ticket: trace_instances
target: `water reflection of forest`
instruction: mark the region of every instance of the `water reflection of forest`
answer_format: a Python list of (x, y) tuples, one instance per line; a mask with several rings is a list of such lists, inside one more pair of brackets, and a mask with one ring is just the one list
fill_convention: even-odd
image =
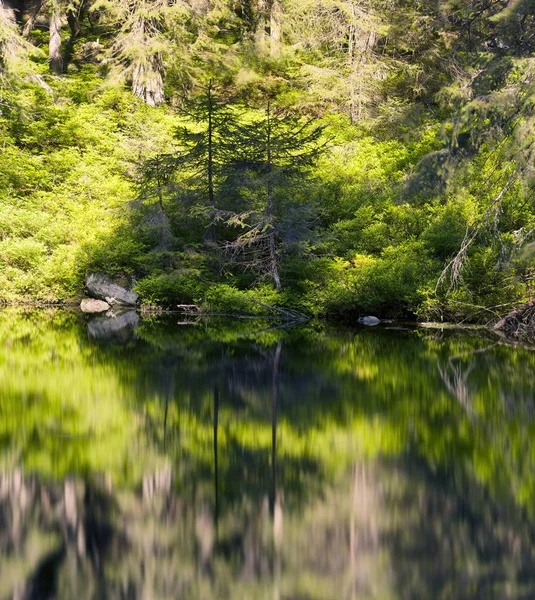
[(534, 531), (491, 504), (477, 489), (467, 497), (455, 491), (446, 479), (417, 468), (410, 470), (399, 464), (359, 463), (331, 486), (296, 510), (284, 505), (284, 489), (279, 490), (271, 513), (268, 494), (258, 501), (246, 496), (216, 518), (213, 497), (200, 487), (186, 497), (173, 490), (173, 472), (167, 469), (145, 476), (141, 490), (116, 490), (109, 481), (68, 478), (61, 482), (46, 482), (18, 471), (3, 473), (0, 480), (1, 562), (0, 598), (206, 598), (529, 598), (533, 592)]
[(315, 325), (288, 331), (259, 323), (251, 336), (251, 324), (175, 326), (166, 319), (127, 320), (128, 334), (105, 335), (105, 323), (88, 328), (77, 314), (0, 312), (0, 410), (2, 473), (0, 477), (0, 598), (419, 598), (529, 598), (535, 593), (532, 425), (534, 355), (472, 334), (420, 331), (330, 331)]

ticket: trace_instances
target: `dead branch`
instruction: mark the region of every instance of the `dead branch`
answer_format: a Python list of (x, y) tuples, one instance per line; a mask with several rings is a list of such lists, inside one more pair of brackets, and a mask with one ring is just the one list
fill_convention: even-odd
[(518, 339), (527, 340), (531, 340), (535, 339), (535, 299), (532, 299), (511, 311), (494, 325), (493, 330), (496, 332), (501, 332)]
[(435, 294), (444, 282), (450, 272), (450, 284), (448, 288), (447, 293), (454, 289), (463, 283), (462, 271), (467, 258), (467, 254), (468, 250), (483, 228), (488, 224), (492, 213), (494, 212), (494, 220), (496, 221), (498, 209), (504, 196), (511, 186), (518, 179), (519, 171), (515, 169), (508, 179), (508, 180), (497, 196), (481, 217), (475, 222), (473, 231), (470, 231), (470, 227), (467, 227), (464, 239), (459, 250), (455, 256), (446, 266), (443, 270), (439, 278), (435, 287)]

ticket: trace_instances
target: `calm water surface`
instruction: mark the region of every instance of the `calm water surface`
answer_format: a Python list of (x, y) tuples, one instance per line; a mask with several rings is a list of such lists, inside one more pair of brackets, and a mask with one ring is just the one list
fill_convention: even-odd
[(113, 320), (87, 318), (75, 312), (0, 310), (0, 599), (254, 599), (295, 600), (535, 598), (535, 352), (506, 346), (486, 333), (414, 329), (333, 329), (317, 323), (284, 330), (259, 321), (209, 321), (178, 325), (179, 317), (139, 318), (132, 313)]

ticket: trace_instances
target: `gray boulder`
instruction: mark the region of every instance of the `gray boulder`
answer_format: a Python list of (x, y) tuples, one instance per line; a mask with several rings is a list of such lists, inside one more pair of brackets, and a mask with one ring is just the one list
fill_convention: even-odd
[(367, 316), (359, 318), (359, 324), (367, 326), (375, 326), (379, 324), (380, 324), (380, 319), (374, 316)]
[(110, 309), (110, 305), (104, 301), (91, 298), (92, 299), (86, 299), (82, 300), (80, 307), (84, 313), (99, 313), (108, 311)]
[(113, 282), (107, 275), (96, 273), (90, 274), (86, 277), (86, 286), (90, 294), (96, 298), (106, 301), (109, 305), (113, 306), (117, 305), (121, 306), (135, 306), (139, 295)]

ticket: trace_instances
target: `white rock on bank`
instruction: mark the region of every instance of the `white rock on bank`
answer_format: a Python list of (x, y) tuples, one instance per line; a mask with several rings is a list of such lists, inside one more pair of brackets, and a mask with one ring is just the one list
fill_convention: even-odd
[(112, 307), (106, 302), (101, 300), (93, 299), (85, 299), (81, 301), (80, 309), (85, 313), (99, 313), (108, 311)]

